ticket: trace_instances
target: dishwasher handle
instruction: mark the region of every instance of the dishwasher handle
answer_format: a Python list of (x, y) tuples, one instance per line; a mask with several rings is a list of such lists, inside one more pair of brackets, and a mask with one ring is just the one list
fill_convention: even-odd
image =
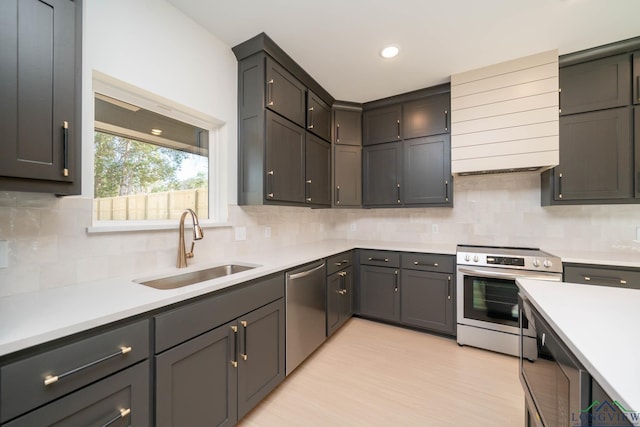
[(326, 264), (323, 262), (322, 264), (312, 269), (305, 271), (297, 273), (291, 274), (287, 274), (287, 278), (291, 280), (300, 278), (305, 277), (312, 274), (317, 271), (324, 268)]

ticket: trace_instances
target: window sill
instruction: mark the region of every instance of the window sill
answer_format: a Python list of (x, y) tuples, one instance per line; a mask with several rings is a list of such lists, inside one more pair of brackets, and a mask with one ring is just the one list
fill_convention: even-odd
[[(86, 229), (87, 234), (115, 233), (149, 231), (168, 230), (177, 230), (179, 227), (179, 223), (176, 219), (175, 221), (163, 221), (151, 222), (149, 221), (133, 223), (126, 221), (110, 221), (98, 222)], [(211, 220), (201, 220), (199, 223), (202, 228), (218, 228), (233, 227), (230, 223), (224, 222), (224, 223), (209, 221)], [(189, 219), (186, 224), (187, 228), (191, 226), (191, 222)]]

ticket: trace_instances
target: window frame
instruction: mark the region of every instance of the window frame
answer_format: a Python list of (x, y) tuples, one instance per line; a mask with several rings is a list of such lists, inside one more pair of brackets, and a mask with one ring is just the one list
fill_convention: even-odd
[[(226, 177), (228, 170), (225, 162), (227, 149), (226, 140), (223, 136), (225, 122), (176, 102), (165, 98), (98, 72), (94, 71), (92, 80), (93, 86), (91, 93), (91, 136), (95, 131), (95, 111), (93, 103), (96, 92), (204, 129), (209, 130), (209, 154), (208, 158), (209, 176), (208, 189), (209, 219), (200, 218), (200, 226), (207, 227), (228, 226), (228, 198), (226, 186)], [(92, 200), (92, 226), (87, 228), (87, 233), (92, 233), (176, 229), (179, 225), (177, 220), (124, 220), (102, 221), (94, 219), (94, 212), (93, 201), (96, 197), (93, 192), (95, 176), (95, 149), (92, 136), (91, 145), (91, 164), (90, 181), (85, 184), (89, 190), (83, 193)]]

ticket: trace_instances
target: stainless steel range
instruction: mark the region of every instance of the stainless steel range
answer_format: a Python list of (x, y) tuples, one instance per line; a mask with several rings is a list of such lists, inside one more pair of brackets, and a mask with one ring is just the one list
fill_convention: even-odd
[(457, 342), (461, 345), (468, 345), (517, 356), (519, 352), (519, 335), (518, 290), (516, 283), (516, 278), (525, 278), (560, 282), (562, 278), (562, 264), (560, 258), (535, 248), (494, 247), (486, 246), (461, 245), (457, 246)]

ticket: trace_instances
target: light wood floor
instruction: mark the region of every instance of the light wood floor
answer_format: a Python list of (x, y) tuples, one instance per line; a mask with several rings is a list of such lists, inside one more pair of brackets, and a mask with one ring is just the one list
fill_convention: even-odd
[(438, 426), (519, 427), (524, 425), (524, 397), (518, 377), (518, 358), (469, 347), (459, 347), (454, 340), (360, 319), (353, 318), (309, 358), (240, 423), (240, 427), (325, 426)]

